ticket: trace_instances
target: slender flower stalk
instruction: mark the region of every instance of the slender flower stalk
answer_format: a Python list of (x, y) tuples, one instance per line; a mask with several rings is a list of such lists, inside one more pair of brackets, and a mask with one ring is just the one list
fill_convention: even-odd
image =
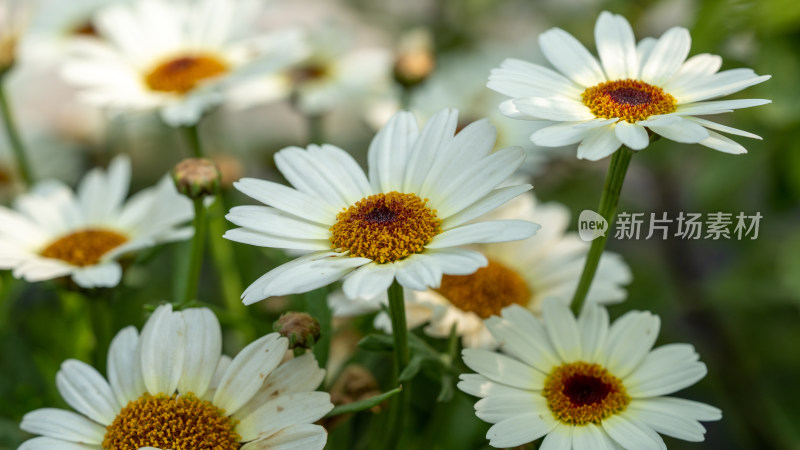
[(0, 77), (0, 113), (10, 145), (16, 159), (20, 174), (26, 186), (31, 186), (35, 180), (32, 173), (30, 164), (28, 160), (26, 150), (18, 130), (9, 102), (4, 83), (6, 77)]
[(190, 149), (191, 153), (194, 158), (202, 158), (204, 154), (199, 134), (198, 124), (195, 123), (190, 125), (182, 126), (180, 128), (187, 142)]
[(622, 187), (633, 152), (628, 147), (624, 146), (613, 154), (606, 177), (604, 188), (601, 197), (598, 212), (608, 223), (608, 228), (603, 235), (593, 240), (584, 266), (579, 283), (572, 300), (572, 308), (576, 315), (580, 313), (585, 299), (591, 285), (613, 223)]
[(196, 299), (203, 258), (206, 234), (208, 225), (207, 218), (206, 209), (203, 203), (203, 198), (194, 199), (194, 209), (195, 213), (194, 222), (195, 233), (192, 242), (190, 254), (190, 263), (188, 274), (186, 280), (186, 288), (184, 292), (184, 302), (187, 303)]
[[(390, 286), (387, 292), (394, 342), (394, 357), (395, 361), (394, 374), (395, 383), (400, 375), (408, 365), (410, 358), (403, 291), (403, 287), (395, 280)], [(396, 446), (404, 426), (405, 418), (409, 414), (410, 400), (410, 390), (404, 385), (396, 400), (392, 402), (389, 419), (390, 420), (386, 443)]]

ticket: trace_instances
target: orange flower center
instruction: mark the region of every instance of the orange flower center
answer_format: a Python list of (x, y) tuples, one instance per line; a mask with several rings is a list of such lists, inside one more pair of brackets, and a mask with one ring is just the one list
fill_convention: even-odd
[(226, 73), (230, 70), (227, 63), (212, 55), (188, 55), (171, 59), (158, 65), (145, 77), (145, 81), (149, 88), (156, 91), (184, 94), (192, 90), (202, 82)]
[(547, 377), (542, 394), (547, 400), (547, 404), (555, 418), (564, 423), (572, 425), (599, 424), (605, 419), (624, 410), (631, 401), (621, 381), (598, 364), (591, 364), (584, 362), (574, 362), (556, 367)]
[(58, 239), (50, 244), (41, 252), (41, 256), (61, 260), (75, 266), (87, 266), (97, 264), (103, 255), (109, 251), (128, 241), (128, 238), (114, 231), (99, 229), (87, 229), (69, 234)]
[(581, 94), (584, 103), (597, 118), (617, 118), (632, 123), (644, 120), (653, 115), (666, 114), (676, 111), (677, 103), (675, 98), (658, 87), (633, 79), (605, 82), (587, 89)]
[(155, 396), (146, 393), (141, 397), (128, 403), (119, 413), (111, 424), (106, 427), (106, 432), (102, 445), (104, 449), (119, 450), (137, 450), (144, 447), (179, 450), (211, 449), (220, 450), (234, 450), (240, 448), (240, 437), (234, 429), (239, 422), (226, 416), (224, 412), (209, 402), (197, 398), (192, 394), (167, 396), (163, 394)]
[(479, 269), (471, 275), (462, 276), (444, 275), (440, 287), (437, 291), (442, 295), (452, 304), (463, 311), (472, 312), (485, 319), (493, 315), (498, 315), (504, 307), (514, 304), (526, 305), (529, 301), (531, 292), (525, 280), (515, 271), (495, 261), (490, 259), (487, 266)]
[(429, 199), (422, 199), (414, 194), (406, 194), (394, 191), (373, 195), (359, 201), (337, 215), (337, 221), (330, 229), (331, 248), (350, 252), (350, 256), (368, 258), (380, 263), (395, 262), (412, 254), (421, 252), (434, 236), (441, 232), (440, 221), (436, 215), (436, 211), (429, 208), (426, 204)]

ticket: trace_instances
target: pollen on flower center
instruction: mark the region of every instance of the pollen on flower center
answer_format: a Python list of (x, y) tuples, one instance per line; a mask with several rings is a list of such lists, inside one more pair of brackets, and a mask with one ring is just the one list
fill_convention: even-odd
[(479, 269), (473, 274), (464, 276), (444, 275), (440, 287), (437, 291), (442, 295), (452, 304), (463, 311), (472, 312), (485, 319), (493, 315), (498, 315), (504, 307), (514, 304), (526, 305), (531, 297), (531, 292), (525, 280), (515, 271), (489, 258), (489, 264), (485, 267)]
[(584, 362), (574, 362), (556, 367), (547, 377), (542, 394), (546, 398), (548, 407), (556, 419), (564, 423), (572, 425), (599, 424), (605, 419), (624, 410), (631, 401), (621, 381), (598, 364), (591, 364)]
[(184, 94), (195, 88), (203, 81), (223, 74), (229, 71), (228, 64), (217, 57), (210, 55), (187, 55), (171, 59), (160, 64), (150, 71), (145, 78), (146, 83), (150, 89), (157, 91)]
[(644, 120), (653, 115), (666, 114), (676, 111), (677, 103), (675, 98), (658, 87), (633, 79), (620, 80), (605, 82), (589, 88), (582, 93), (583, 102), (597, 118), (618, 118), (631, 123)]
[(238, 421), (227, 417), (224, 412), (207, 401), (199, 399), (190, 393), (179, 396), (175, 395), (169, 396), (162, 394), (155, 396), (146, 393), (141, 397), (128, 403), (119, 413), (111, 424), (107, 426), (102, 445), (104, 449), (123, 450), (137, 450), (144, 447), (179, 450), (209, 449), (222, 450), (234, 450), (240, 447), (240, 437), (235, 430)]
[(72, 265), (79, 266), (85, 266), (97, 264), (103, 255), (109, 251), (128, 241), (127, 237), (117, 232), (103, 229), (87, 229), (72, 233), (62, 237), (51, 243), (41, 252), (41, 256), (62, 260)]
[(407, 194), (394, 191), (369, 196), (359, 201), (337, 215), (337, 221), (330, 229), (331, 248), (350, 252), (350, 256), (368, 258), (380, 263), (395, 262), (412, 254), (421, 252), (431, 239), (441, 231), (441, 222), (436, 215), (436, 211), (426, 206), (428, 199), (422, 199), (414, 194)]

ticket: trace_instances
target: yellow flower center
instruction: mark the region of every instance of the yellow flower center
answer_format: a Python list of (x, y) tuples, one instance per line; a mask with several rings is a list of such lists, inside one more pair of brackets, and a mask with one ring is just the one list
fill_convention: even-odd
[(87, 266), (97, 264), (103, 255), (109, 251), (128, 241), (128, 238), (118, 232), (100, 229), (87, 229), (69, 234), (58, 239), (50, 244), (41, 252), (41, 256), (48, 258), (59, 259), (75, 266)]
[(190, 393), (181, 396), (160, 394), (155, 396), (146, 393), (141, 397), (128, 403), (119, 413), (111, 424), (106, 427), (106, 432), (102, 445), (104, 449), (115, 450), (136, 450), (148, 446), (161, 449), (182, 450), (210, 449), (219, 450), (234, 450), (240, 448), (240, 437), (235, 430), (238, 421), (226, 416), (224, 412), (207, 401), (199, 399)]
[(495, 261), (490, 259), (487, 266), (479, 269), (471, 275), (462, 276), (444, 275), (440, 287), (437, 291), (446, 298), (452, 304), (463, 311), (472, 312), (485, 319), (493, 315), (498, 315), (504, 307), (514, 304), (526, 305), (530, 300), (531, 292), (525, 280), (515, 271)]
[(653, 115), (666, 114), (676, 111), (677, 103), (675, 98), (658, 87), (633, 79), (620, 80), (605, 82), (589, 88), (582, 93), (582, 98), (584, 103), (597, 118), (617, 118), (632, 123), (644, 120)]
[(323, 64), (312, 63), (295, 68), (289, 72), (289, 77), (294, 84), (299, 84), (324, 78), (328, 75), (329, 69)]
[(331, 248), (350, 252), (350, 256), (368, 258), (380, 263), (395, 262), (412, 254), (421, 252), (431, 239), (441, 231), (441, 222), (436, 215), (436, 211), (427, 206), (428, 199), (422, 199), (414, 194), (406, 194), (394, 191), (373, 195), (362, 199), (337, 215), (337, 221), (330, 229)]
[(146, 83), (150, 89), (157, 91), (184, 94), (198, 86), (202, 81), (219, 76), (230, 71), (227, 63), (212, 55), (187, 55), (168, 60), (155, 67), (145, 78)]
[(555, 418), (564, 423), (572, 425), (599, 424), (605, 419), (624, 410), (631, 401), (621, 381), (598, 364), (591, 364), (584, 362), (574, 362), (556, 367), (547, 377), (542, 394), (547, 400), (547, 404)]

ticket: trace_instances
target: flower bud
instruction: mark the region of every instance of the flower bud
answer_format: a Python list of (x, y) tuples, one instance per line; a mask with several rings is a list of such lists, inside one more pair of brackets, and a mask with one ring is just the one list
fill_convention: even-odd
[(221, 180), (221, 174), (214, 162), (208, 159), (196, 158), (191, 158), (181, 161), (172, 171), (173, 180), (178, 191), (182, 194), (192, 199), (199, 199), (209, 195), (214, 195), (219, 191)]
[(436, 63), (433, 48), (432, 38), (429, 32), (422, 30), (415, 30), (406, 34), (401, 40), (394, 66), (394, 77), (399, 84), (406, 88), (410, 88), (416, 86), (424, 81), (434, 70)]
[(319, 323), (310, 314), (299, 312), (289, 312), (282, 315), (273, 325), (273, 329), (289, 340), (289, 349), (302, 348), (309, 349), (320, 339), (321, 331)]

